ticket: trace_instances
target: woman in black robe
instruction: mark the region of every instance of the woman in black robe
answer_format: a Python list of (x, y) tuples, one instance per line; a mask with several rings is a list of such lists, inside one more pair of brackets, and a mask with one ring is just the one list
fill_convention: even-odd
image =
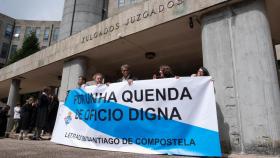
[(34, 100), (31, 96), (22, 107), (21, 110), (21, 128), (20, 135), (19, 139), (23, 139), (23, 133), (25, 138), (26, 136), (27, 138), (27, 132), (28, 134), (31, 119), (32, 111), (32, 104), (34, 101)]

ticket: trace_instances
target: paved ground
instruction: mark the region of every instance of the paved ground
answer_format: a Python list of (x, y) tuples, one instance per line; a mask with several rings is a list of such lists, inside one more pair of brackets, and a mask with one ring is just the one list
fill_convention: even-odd
[[(71, 147), (60, 145), (55, 144), (49, 141), (33, 141), (25, 140), (5, 139), (0, 139), (0, 158), (124, 158), (141, 158), (145, 157), (150, 158), (183, 158), (183, 156), (177, 156), (155, 155), (147, 155), (128, 153), (118, 152), (114, 152), (95, 150), (84, 149)], [(269, 156), (246, 155), (231, 155), (228, 157), (237, 158), (265, 158)], [(276, 158), (276, 156), (270, 158)]]

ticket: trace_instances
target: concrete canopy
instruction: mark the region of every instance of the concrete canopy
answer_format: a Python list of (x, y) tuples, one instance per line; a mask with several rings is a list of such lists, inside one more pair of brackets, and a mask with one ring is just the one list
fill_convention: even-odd
[[(19, 61), (0, 70), (0, 99), (7, 97), (12, 77), (22, 79), (20, 94), (24, 94), (41, 90), (45, 86), (60, 86), (59, 76), (61, 75), (64, 62), (77, 56), (84, 56), (88, 58), (88, 71), (87, 78), (90, 79), (93, 72), (102, 72), (111, 82), (120, 76), (119, 66), (125, 63), (130, 64), (133, 72), (137, 77), (145, 79), (150, 78), (157, 71), (157, 67), (162, 64), (167, 64), (171, 65), (177, 75), (189, 75), (195, 71), (202, 63), (201, 32), (201, 28), (196, 19), (199, 21), (201, 15), (209, 11), (217, 9), (231, 4), (241, 0), (233, 0), (229, 1), (225, 0), (185, 0), (183, 4), (167, 9), (167, 5), (172, 0), (151, 0), (131, 8), (98, 24), (88, 28), (37, 53)], [(266, 0), (269, 20), (270, 20), (272, 36), (274, 43), (280, 43), (280, 21), (278, 20), (280, 1), (276, 0)], [(151, 8), (158, 9), (160, 5), (165, 5), (166, 10), (162, 13), (158, 13), (154, 15), (131, 24), (125, 25), (126, 21), (139, 13), (143, 15), (146, 10), (151, 13)], [(99, 32), (110, 26), (115, 26), (118, 22), (120, 27), (109, 34), (94, 38), (94, 33)], [(156, 52), (156, 57), (152, 60), (148, 60), (144, 57), (146, 52)], [(193, 17), (194, 26), (193, 30), (189, 28), (189, 16)]]
[[(131, 68), (134, 75), (141, 79), (147, 79), (152, 78), (153, 73), (157, 73), (158, 67), (162, 64), (168, 64), (173, 68), (176, 74), (184, 76), (189, 75), (195, 71), (202, 63), (202, 55), (200, 34), (201, 29), (199, 24), (195, 23), (195, 27), (191, 29), (188, 24), (188, 17), (183, 17), (176, 20), (124, 37), (122, 37), (114, 41), (108, 43), (88, 50), (60, 61), (55, 62), (20, 75), (20, 76), (15, 77), (21, 79), (21, 87), (20, 94), (22, 94), (39, 91), (45, 86), (60, 86), (60, 77), (62, 73), (63, 63), (68, 60), (77, 56), (82, 56), (87, 58), (88, 62), (87, 78), (90, 79), (93, 73), (98, 72), (104, 73), (108, 81), (114, 81), (121, 76), (120, 71), (120, 66), (125, 63), (131, 65)], [(11, 80), (3, 80), (0, 85), (0, 94), (1, 98), (7, 97)], [(155, 52), (156, 54), (155, 59), (149, 59), (145, 58), (145, 52)]]

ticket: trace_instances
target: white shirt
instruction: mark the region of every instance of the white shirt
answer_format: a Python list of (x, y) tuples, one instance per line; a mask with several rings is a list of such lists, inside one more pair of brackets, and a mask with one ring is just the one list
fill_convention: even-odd
[(20, 119), (20, 110), (21, 108), (17, 106), (15, 107), (14, 108), (14, 119)]
[(89, 85), (86, 84), (82, 84), (80, 88), (82, 89), (86, 89), (84, 88)]

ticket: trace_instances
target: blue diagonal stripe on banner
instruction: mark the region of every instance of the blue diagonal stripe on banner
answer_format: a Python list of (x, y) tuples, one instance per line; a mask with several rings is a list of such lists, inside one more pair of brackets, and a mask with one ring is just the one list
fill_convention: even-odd
[[(129, 115), (129, 111), (130, 107), (113, 102), (104, 103), (82, 104), (74, 105), (73, 101), (76, 94), (77, 95), (83, 95), (87, 93), (80, 89), (71, 90), (64, 105), (67, 107), (77, 115), (77, 109), (82, 109), (85, 111), (93, 109), (97, 110), (103, 109), (107, 111), (111, 109), (112, 112), (115, 109), (119, 109), (123, 112), (124, 116), (122, 120), (118, 121), (113, 119), (109, 121), (82, 120), (90, 127), (105, 134), (118, 138), (132, 138), (133, 143), (149, 149), (157, 151), (163, 154), (178, 154), (187, 155), (191, 153), (197, 156), (221, 156), (220, 144), (219, 140), (219, 136), (218, 132), (202, 128), (195, 126), (172, 120), (166, 120), (162, 119), (158, 120), (148, 120), (144, 118), (143, 120), (139, 120), (139, 119), (132, 121), (128, 119)], [(186, 140), (187, 144), (181, 141), (181, 145), (160, 145), (159, 143), (155, 145), (150, 145), (140, 144), (136, 142), (137, 138), (156, 138), (160, 140), (169, 139), (179, 139)], [(191, 139), (194, 140), (195, 146), (192, 141), (192, 145), (188, 145)]]

